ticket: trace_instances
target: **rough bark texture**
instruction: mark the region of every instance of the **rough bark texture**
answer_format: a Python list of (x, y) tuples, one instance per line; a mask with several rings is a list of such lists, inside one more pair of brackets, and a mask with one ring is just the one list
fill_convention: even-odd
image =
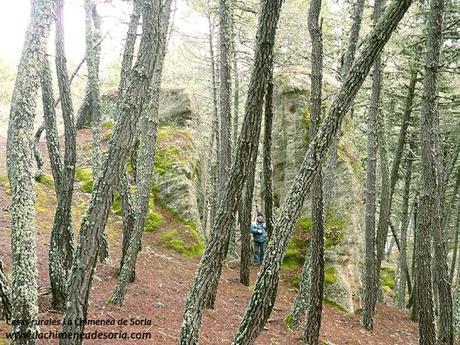
[[(91, 120), (92, 138), (92, 168), (93, 180), (95, 181), (99, 178), (102, 162), (101, 129), (101, 115), (99, 97), (100, 99), (99, 82), (99, 76), (100, 46), (96, 46), (96, 42), (100, 39), (101, 34), (100, 30), (101, 20), (96, 9), (96, 3), (92, 0), (84, 0), (85, 17), (86, 61), (88, 77), (87, 86), (85, 91), (84, 108), (86, 112), (86, 117)], [(101, 234), (99, 254), (100, 261), (104, 262), (109, 259), (109, 246), (106, 228)]]
[(405, 269), (407, 266), (407, 235), (409, 223), (409, 211), (410, 188), (412, 176), (412, 169), (414, 157), (413, 152), (413, 141), (411, 140), (405, 163), (405, 174), (403, 195), (403, 199), (401, 229), (400, 254), (399, 258), (400, 280), (398, 291), (398, 307), (405, 307), (406, 284), (406, 280), (409, 276)]
[[(456, 283), (456, 287), (454, 300), (453, 307), (453, 325), (455, 334), (457, 338), (457, 340), (460, 334), (460, 269), (458, 269), (457, 272)], [(457, 236), (460, 228), (460, 201), (457, 205), (457, 215), (456, 222)], [(457, 263), (458, 267), (460, 267), (460, 263)], [(459, 261), (460, 260), (460, 256), (458, 256)]]
[(139, 136), (140, 145), (138, 154), (139, 160), (137, 181), (136, 182), (136, 191), (134, 197), (134, 227), (128, 242), (127, 252), (124, 256), (119, 277), (119, 281), (112, 295), (111, 301), (115, 304), (122, 304), (126, 290), (126, 285), (135, 267), (139, 250), (141, 246), (142, 235), (152, 189), (152, 182), (156, 143), (156, 139), (159, 111), (159, 101), (161, 81), (164, 59), (166, 52), (166, 38), (168, 30), (171, 6), (172, 0), (166, 0), (164, 3), (159, 5), (157, 11), (154, 15), (154, 20), (161, 22), (155, 45), (155, 59), (152, 63), (154, 66), (154, 74), (151, 89), (151, 94), (148, 98), (150, 103), (142, 112), (139, 127), (140, 127)]
[(439, 306), (440, 318), (438, 340), (438, 344), (452, 344), (453, 340), (452, 329), (452, 299), (449, 281), (447, 263), (447, 253), (442, 224), (442, 207), (441, 203), (442, 187), (441, 149), (439, 125), (439, 116), (437, 103), (439, 58), (442, 41), (442, 29), (444, 6), (444, 0), (431, 0), (428, 22), (425, 64), (425, 71), (422, 96), (420, 140), (421, 144), (421, 181), (420, 200), (419, 232), (417, 238), (418, 254), (417, 259), (418, 271), (418, 298), (420, 311), (419, 326), (420, 344), (436, 344), (432, 299), (431, 278), (431, 240), (433, 240), (435, 257), (436, 281), (439, 299)]
[(76, 134), (72, 101), (70, 91), (70, 84), (66, 64), (64, 38), (64, 20), (63, 15), (64, 5), (62, 0), (57, 0), (56, 5), (56, 69), (62, 114), (64, 121), (65, 141), (64, 157), (62, 161), (58, 140), (51, 76), (47, 60), (44, 63), (41, 78), (47, 145), (54, 179), (57, 198), (57, 204), (49, 248), (49, 268), (52, 296), (52, 307), (58, 310), (64, 310), (67, 296), (67, 285), (68, 277), (72, 263), (74, 250), (72, 217), (71, 213), (76, 161)]
[[(130, 76), (134, 57), (134, 50), (136, 42), (138, 28), (139, 24), (141, 8), (139, 1), (133, 1), (133, 10), (131, 14), (127, 32), (124, 51), (121, 65), (120, 80), (118, 91), (119, 96), (117, 101), (121, 104), (121, 100), (127, 88), (127, 84)], [(134, 211), (132, 205), (131, 186), (126, 164), (122, 169), (122, 173), (120, 179), (120, 189), (119, 189), (122, 207), (123, 231), (123, 239), (122, 254), (120, 262), (120, 270), (129, 245), (129, 241), (134, 224)], [(135, 271), (134, 271), (130, 278), (130, 282), (135, 281)], [(115, 118), (115, 122), (117, 122), (119, 118)]]
[[(458, 253), (458, 247), (460, 228), (459, 230), (458, 224), (455, 228), (454, 246), (450, 271), (449, 281), (452, 286), (456, 264), (456, 261)], [(457, 176), (456, 181), (453, 192), (451, 204), (449, 204), (449, 208), (453, 208), (454, 204), (457, 199), (457, 195), (460, 185), (460, 167), (457, 172)], [(446, 234), (448, 230), (448, 222), (444, 221), (445, 227), (444, 225), (445, 230)], [(456, 202), (460, 203), (460, 200)]]
[(407, 134), (412, 112), (414, 96), (418, 73), (416, 69), (412, 69), (411, 76), (406, 96), (403, 117), (399, 133), (397, 144), (395, 151), (394, 156), (391, 167), (390, 175), (390, 179), (391, 199), (394, 193), (395, 187), (398, 177), (399, 168), (403, 154), (404, 148), (406, 141)]
[[(231, 33), (230, 10), (230, 0), (219, 0), (219, 74), (220, 78), (219, 89), (219, 117), (220, 121), (218, 153), (218, 199), (220, 204), (222, 199), (228, 197), (225, 193), (225, 186), (229, 177), (231, 159), (232, 155), (231, 146), (231, 134), (232, 128), (231, 121), (232, 117), (231, 112), (231, 61), (230, 57), (231, 51)], [(213, 282), (206, 304), (206, 308), (214, 308), (217, 291), (218, 280)], [(228, 244), (226, 251), (228, 253)]]
[(273, 72), (271, 72), (270, 78), (267, 87), (267, 92), (265, 98), (264, 125), (263, 159), (263, 178), (264, 184), (263, 188), (264, 194), (263, 194), (265, 218), (268, 239), (270, 239), (273, 229), (274, 216), (273, 211), (274, 200), (273, 195), (273, 176), (272, 151), (272, 138), (273, 116)]
[[(345, 80), (352, 66), (357, 48), (358, 44), (359, 36), (364, 8), (365, 0), (357, 0), (354, 6), (353, 16), (352, 19), (353, 23), (350, 32), (347, 50), (345, 54), (341, 68), (340, 75), (342, 82)], [(335, 177), (334, 175), (337, 162), (337, 152), (339, 141), (341, 135), (340, 130), (334, 139), (328, 151), (324, 180), (324, 207), (326, 215), (330, 201), (333, 195)]]
[[(231, 123), (231, 58), (230, 60), (231, 49), (230, 0), (219, 0), (219, 60), (219, 72), (220, 76), (219, 91), (219, 97), (220, 129), (219, 134), (220, 138), (219, 153), (219, 190), (223, 192), (229, 175), (231, 159), (231, 132), (232, 128)], [(225, 197), (225, 194), (221, 194), (221, 197)]]
[(201, 323), (202, 311), (211, 288), (220, 277), (222, 266), (227, 250), (236, 210), (247, 174), (252, 153), (257, 147), (259, 138), (263, 101), (269, 74), (272, 68), (272, 58), (274, 41), (282, 0), (275, 1), (263, 1), (259, 18), (256, 49), (253, 69), (249, 86), (249, 90), (245, 106), (245, 114), (240, 136), (238, 142), (238, 149), (224, 193), (226, 197), (221, 200), (219, 209), (211, 233), (209, 242), (203, 255), (187, 298), (181, 330), (180, 343), (189, 345), (197, 344), (199, 330)]
[[(310, 249), (310, 258), (309, 262), (310, 270), (310, 284), (309, 284), (306, 324), (303, 339), (307, 345), (319, 345), (319, 335), (321, 324), (322, 306), (324, 282), (324, 229), (322, 169), (323, 168), (319, 167), (311, 187), (312, 217), (312, 235)], [(312, 43), (311, 57), (312, 65), (311, 73), (310, 120), (310, 137), (314, 138), (317, 132), (321, 122), (322, 89), (323, 67), (323, 54), (322, 31), (319, 22), (319, 17), (321, 10), (321, 0), (312, 0), (310, 4), (308, 16), (308, 28)]]
[[(35, 195), (33, 183), (33, 153), (31, 144), (35, 113), (36, 99), (39, 86), (39, 75), (45, 55), (53, 13), (54, 2), (50, 0), (34, 0), (32, 3), (31, 20), (26, 33), (24, 45), (12, 97), (8, 128), (7, 143), (6, 149), (8, 178), (11, 185), (11, 193), (12, 199), (10, 209), (12, 218), (11, 231), (12, 263), (12, 309), (11, 316), (12, 320), (36, 320), (38, 316), (37, 295), (37, 272), (35, 230)], [(12, 328), (12, 332), (24, 333), (37, 331), (37, 325), (18, 322)], [(35, 339), (15, 339), (11, 344), (35, 344)]]
[(299, 217), (304, 201), (324, 157), (334, 137), (337, 133), (351, 103), (356, 95), (369, 71), (375, 58), (381, 51), (412, 2), (411, 0), (404, 1), (398, 0), (391, 3), (383, 17), (365, 40), (361, 53), (340, 90), (330, 109), (329, 114), (323, 121), (315, 138), (311, 141), (303, 162), (285, 201), (275, 225), (272, 237), (268, 245), (267, 254), (258, 276), (252, 296), (232, 344), (253, 344), (264, 326), (272, 310), (279, 281), (279, 275), (282, 259), (290, 239), (293, 227)]
[(0, 259), (0, 320), (11, 320), (12, 305), (11, 292), (11, 288), (5, 273), (3, 269), (3, 263)]
[[(412, 292), (409, 299), (409, 306), (411, 309), (411, 315), (410, 317), (412, 321), (417, 322), (419, 314), (418, 302), (417, 285), (417, 273), (418, 275), (417, 262), (418, 252), (417, 245), (418, 223), (418, 202), (419, 194), (418, 191), (414, 198), (413, 209), (413, 244), (412, 265), (411, 263), (412, 271), (412, 279), (414, 283), (413, 285)], [(418, 190), (419, 188), (415, 189)]]
[(376, 237), (376, 281), (375, 292), (379, 300), (383, 302), (383, 292), (379, 278), (381, 265), (384, 258), (387, 241), (391, 208), (390, 174), (389, 173), (388, 154), (386, 132), (386, 127), (382, 112), (383, 111), (377, 111), (377, 134), (381, 183), (380, 194), (380, 203), (378, 223)]
[[(76, 252), (71, 274), (67, 307), (64, 317), (63, 332), (79, 333), (84, 330), (84, 325), (73, 325), (69, 320), (85, 319), (87, 314), (88, 298), (97, 258), (100, 235), (106, 224), (109, 210), (112, 202), (114, 189), (118, 184), (119, 177), (124, 168), (125, 160), (131, 148), (144, 100), (150, 87), (153, 74), (153, 62), (155, 51), (155, 37), (159, 29), (159, 22), (154, 20), (155, 7), (157, 3), (153, 1), (144, 1), (142, 8), (143, 17), (142, 24), (142, 38), (140, 44), (138, 57), (130, 75), (123, 97), (117, 105), (117, 120), (109, 145), (108, 156), (102, 168), (100, 177), (95, 183), (89, 206), (80, 229), (80, 240)], [(60, 344), (81, 344), (82, 339), (61, 339)]]
[(240, 282), (244, 285), (249, 286), (250, 280), (251, 254), (251, 235), (250, 231), (254, 189), (255, 181), (258, 147), (253, 150), (251, 158), (248, 175), (246, 182), (246, 186), (244, 190), (242, 202), (243, 206), (239, 209), (239, 218), (241, 237), (241, 252), (240, 275)]
[[(101, 156), (100, 138), (100, 117), (99, 94), (99, 70), (101, 46), (98, 42), (101, 42), (101, 19), (96, 8), (96, 2), (93, 0), (84, 0), (85, 13), (86, 51), (85, 57), (88, 75), (84, 99), (79, 109), (76, 124), (78, 130), (90, 125), (93, 131), (93, 154), (93, 165), (96, 160), (96, 171), (93, 170), (93, 174), (98, 172), (103, 161), (97, 161)], [(99, 142), (94, 142), (98, 138), (99, 136)], [(96, 120), (96, 124), (92, 123)]]
[[(367, 116), (367, 168), (365, 198), (365, 260), (363, 276), (363, 304), (361, 324), (367, 330), (373, 330), (373, 319), (377, 297), (375, 286), (378, 286), (379, 277), (376, 273), (377, 262), (376, 253), (376, 236), (375, 225), (376, 203), (376, 176), (377, 154), (378, 147), (377, 138), (377, 118), (379, 110), (379, 104), (381, 89), (381, 57), (377, 54), (373, 68), (371, 98), (370, 105)], [(378, 21), (382, 10), (383, 0), (377, 0), (374, 3), (373, 18), (374, 26)]]

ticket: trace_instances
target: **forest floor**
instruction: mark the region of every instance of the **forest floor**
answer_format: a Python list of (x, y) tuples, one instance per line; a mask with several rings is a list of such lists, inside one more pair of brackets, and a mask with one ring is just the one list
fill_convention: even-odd
[[(111, 262), (97, 266), (91, 291), (88, 319), (101, 320), (111, 320), (115, 325), (101, 326), (87, 326), (85, 331), (151, 333), (151, 340), (136, 340), (135, 343), (154, 344), (177, 344), (186, 294), (193, 279), (199, 258), (190, 259), (155, 245), (155, 234), (145, 232), (143, 238), (143, 249), (137, 262), (137, 281), (129, 285), (123, 306), (119, 307), (106, 303), (117, 282), (117, 272), (121, 250), (122, 224), (120, 217), (111, 212), (108, 224), (111, 258)], [(360, 326), (360, 316), (347, 314), (328, 305), (324, 305), (321, 333), (322, 344), (349, 345), (367, 344), (384, 345), (401, 344), (408, 345), (417, 343), (417, 325), (410, 321), (407, 311), (379, 304), (372, 332), (366, 332)], [(219, 287), (215, 310), (204, 310), (200, 344), (207, 345), (230, 344), (250, 298), (253, 285), (247, 287), (239, 284), (239, 271), (237, 265), (228, 264), (224, 267)], [(37, 183), (37, 213), (36, 217), (39, 297), (39, 320), (60, 320), (62, 315), (51, 310), (48, 273), (48, 247), (55, 205), (54, 191), (48, 186)], [(279, 290), (274, 309), (256, 344), (264, 345), (277, 344), (301, 344), (301, 331), (289, 331), (283, 321), (288, 313), (296, 293), (284, 272), (279, 286)], [(11, 279), (11, 267), (9, 194), (7, 188), (5, 157), (5, 140), (0, 138), (0, 197), (0, 256)], [(90, 196), (76, 189), (74, 219), (77, 230)], [(179, 230), (182, 225), (164, 210), (156, 206), (157, 210), (165, 217), (159, 231), (175, 228)], [(84, 344), (123, 344), (123, 340), (86, 340)], [(0, 324), (0, 345), (10, 327), (3, 320)], [(255, 282), (258, 267), (254, 266), (251, 272), (251, 284)], [(85, 141), (90, 134), (81, 130), (78, 142)], [(41, 326), (42, 332), (60, 329), (55, 326)], [(40, 340), (38, 344), (57, 344), (57, 340)], [(145, 321), (140, 325), (130, 325), (131, 318)], [(43, 141), (40, 148), (47, 162), (47, 155)], [(128, 325), (117, 325), (120, 319), (128, 319)], [(45, 163), (45, 170), (49, 173), (49, 164)]]

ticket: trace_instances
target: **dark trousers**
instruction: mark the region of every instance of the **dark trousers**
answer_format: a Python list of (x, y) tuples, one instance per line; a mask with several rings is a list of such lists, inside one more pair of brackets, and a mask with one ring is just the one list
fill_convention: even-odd
[(256, 264), (261, 264), (263, 260), (266, 248), (266, 241), (262, 242), (260, 242), (254, 241), (254, 259)]

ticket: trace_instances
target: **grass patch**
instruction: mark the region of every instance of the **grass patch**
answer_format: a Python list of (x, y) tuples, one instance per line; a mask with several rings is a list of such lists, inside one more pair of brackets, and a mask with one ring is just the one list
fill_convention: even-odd
[(164, 218), (161, 214), (151, 209), (149, 209), (145, 220), (144, 227), (144, 231), (149, 232), (155, 232), (163, 222)]
[(157, 243), (166, 248), (172, 249), (178, 253), (187, 257), (193, 257), (202, 255), (203, 249), (201, 242), (198, 242), (190, 244), (185, 243), (181, 238), (177, 230), (173, 229), (165, 232), (161, 234)]
[(385, 291), (386, 290), (390, 290), (394, 289), (395, 285), (395, 271), (392, 269), (388, 267), (382, 267), (380, 270), (380, 278), (381, 284)]
[(93, 189), (93, 185), (94, 183), (92, 175), (92, 169), (88, 168), (77, 167), (75, 170), (75, 178), (79, 181), (81, 182), (81, 188), (83, 192), (88, 193), (92, 193)]
[(48, 174), (41, 174), (36, 180), (37, 182), (46, 186), (52, 189), (54, 189), (54, 181), (52, 176)]
[(292, 269), (298, 268), (302, 266), (305, 260), (305, 259), (301, 254), (300, 250), (294, 247), (293, 245), (289, 244), (282, 262), (282, 266), (285, 268)]

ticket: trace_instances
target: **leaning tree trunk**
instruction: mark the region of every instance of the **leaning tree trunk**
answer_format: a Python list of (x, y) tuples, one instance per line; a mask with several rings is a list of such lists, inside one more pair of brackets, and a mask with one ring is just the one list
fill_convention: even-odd
[(11, 319), (12, 305), (11, 292), (11, 288), (5, 273), (3, 269), (3, 263), (0, 259), (0, 320), (8, 321)]
[(267, 253), (257, 279), (255, 288), (234, 340), (232, 344), (253, 344), (266, 323), (274, 304), (278, 285), (281, 262), (290, 239), (293, 227), (299, 216), (305, 199), (315, 176), (334, 137), (337, 133), (349, 107), (361, 86), (370, 69), (375, 58), (381, 51), (412, 2), (411, 0), (402, 1), (398, 0), (392, 2), (382, 19), (368, 36), (363, 45), (361, 53), (336, 97), (330, 109), (329, 114), (323, 121), (315, 138), (311, 141), (306, 155), (292, 186), (282, 207), (280, 215), (276, 221), (272, 237), (268, 245)]
[(274, 202), (273, 189), (273, 180), (272, 151), (272, 138), (273, 116), (273, 72), (272, 70), (267, 87), (267, 92), (265, 98), (264, 125), (263, 157), (263, 178), (264, 184), (263, 188), (264, 192), (264, 203), (265, 219), (268, 238), (269, 240), (272, 234), (274, 218), (273, 209)]
[[(127, 32), (124, 51), (121, 65), (120, 78), (120, 82), (118, 88), (118, 98), (117, 102), (121, 104), (124, 97), (131, 72), (135, 46), (137, 37), (137, 33), (141, 12), (141, 8), (139, 1), (134, 1)], [(134, 227), (134, 213), (132, 205), (131, 187), (130, 180), (126, 165), (124, 165), (120, 178), (120, 186), (119, 191), (121, 200), (123, 229), (123, 234), (122, 253), (120, 261), (120, 270), (126, 254), (133, 227)], [(134, 271), (130, 278), (130, 282), (134, 282), (135, 278), (135, 273)], [(115, 122), (117, 122), (119, 118), (114, 118)]]
[(447, 266), (447, 251), (442, 224), (442, 207), (441, 203), (442, 187), (441, 147), (439, 125), (439, 116), (437, 103), (439, 58), (442, 42), (442, 29), (444, 6), (444, 0), (432, 0), (428, 21), (428, 34), (426, 46), (425, 69), (422, 98), (420, 139), (421, 143), (421, 177), (420, 206), (417, 267), (419, 271), (417, 275), (418, 295), (420, 312), (419, 325), (420, 343), (427, 344), (436, 344), (432, 299), (431, 276), (430, 266), (431, 262), (431, 240), (433, 240), (435, 257), (436, 280), (439, 300), (440, 321), (439, 325), (438, 344), (453, 344), (452, 325), (452, 299)]
[(52, 297), (52, 307), (58, 310), (64, 311), (67, 294), (67, 283), (72, 263), (74, 250), (72, 217), (71, 213), (74, 185), (76, 158), (76, 132), (74, 122), (74, 115), (70, 89), (70, 83), (66, 65), (64, 38), (64, 4), (62, 0), (58, 0), (56, 7), (56, 69), (65, 134), (65, 141), (64, 160), (61, 159), (57, 133), (51, 75), (47, 61), (44, 61), (41, 80), (47, 143), (53, 176), (55, 180), (55, 186), (57, 197), (57, 204), (49, 248), (49, 269)]
[(388, 166), (388, 154), (385, 122), (383, 116), (382, 111), (378, 111), (377, 116), (377, 135), (380, 166), (381, 189), (380, 190), (380, 203), (378, 223), (376, 237), (376, 270), (375, 275), (376, 279), (375, 284), (375, 293), (378, 299), (383, 302), (383, 292), (379, 278), (381, 265), (385, 255), (385, 249), (387, 242), (389, 223), (390, 219), (391, 205), (390, 176)]
[[(31, 142), (34, 123), (37, 92), (39, 87), (39, 76), (41, 67), (45, 57), (51, 22), (53, 18), (53, 8), (54, 2), (50, 0), (33, 0), (32, 5), (31, 20), (28, 27), (12, 97), (8, 128), (6, 153), (8, 177), (11, 185), (12, 200), (10, 209), (12, 217), (11, 234), (12, 260), (12, 310), (11, 315), (12, 321), (17, 321), (13, 324), (12, 332), (25, 333), (35, 333), (38, 329), (35, 323), (17, 322), (23, 320), (36, 320), (38, 316), (37, 295), (37, 271), (35, 229), (35, 195), (33, 181), (33, 155)], [(35, 344), (35, 339), (24, 339), (16, 338), (11, 344)]]
[(404, 184), (403, 199), (401, 229), (400, 254), (399, 262), (400, 274), (400, 281), (398, 291), (398, 307), (405, 307), (406, 285), (406, 279), (409, 277), (406, 272), (405, 267), (407, 267), (407, 235), (409, 223), (409, 215), (408, 208), (409, 210), (410, 188), (412, 176), (412, 169), (414, 157), (413, 152), (413, 140), (410, 140), (409, 151), (407, 154), (405, 166), (405, 175)]
[(128, 279), (134, 271), (141, 242), (145, 219), (148, 210), (150, 194), (151, 195), (155, 153), (157, 128), (158, 123), (160, 90), (164, 59), (166, 52), (166, 38), (168, 30), (171, 6), (172, 0), (166, 0), (162, 5), (159, 11), (158, 15), (161, 22), (159, 31), (157, 36), (155, 60), (153, 63), (155, 69), (151, 89), (151, 95), (146, 98), (151, 102), (141, 115), (139, 138), (140, 144), (138, 156), (139, 157), (138, 174), (136, 184), (136, 191), (134, 197), (134, 209), (135, 213), (134, 222), (134, 227), (130, 239), (128, 239), (128, 245), (126, 253), (123, 258), (124, 262), (122, 263), (119, 277), (119, 281), (112, 295), (111, 302), (120, 305), (123, 301), (125, 295)]
[[(93, 180), (95, 181), (99, 178), (102, 162), (101, 129), (101, 113), (99, 100), (100, 96), (98, 77), (99, 72), (100, 48), (96, 48), (94, 43), (100, 39), (100, 18), (97, 12), (95, 3), (91, 0), (84, 0), (85, 15), (86, 61), (88, 76), (87, 88), (84, 103), (86, 107), (86, 116), (91, 119), (92, 139), (92, 170)], [(99, 241), (100, 245), (99, 254), (99, 260), (105, 263), (110, 257), (107, 231), (105, 228)]]
[[(229, 177), (230, 166), (232, 154), (231, 153), (231, 133), (232, 129), (231, 124), (231, 62), (230, 58), (231, 48), (230, 0), (219, 0), (219, 42), (220, 52), (219, 70), (220, 76), (219, 91), (220, 121), (218, 155), (218, 165), (219, 169), (218, 174), (219, 183), (218, 185), (219, 189), (218, 198), (219, 201), (227, 196), (224, 192), (226, 183)], [(214, 281), (205, 306), (213, 310), (217, 293), (218, 280)], [(228, 248), (225, 250), (228, 252)]]
[[(354, 61), (356, 52), (358, 45), (359, 36), (364, 8), (365, 0), (356, 0), (352, 17), (353, 23), (350, 31), (350, 35), (348, 41), (348, 46), (344, 56), (343, 62), (341, 67), (340, 76), (342, 82), (345, 80), (351, 68)], [(329, 208), (329, 205), (333, 195), (335, 176), (334, 177), (337, 161), (337, 153), (339, 141), (341, 134), (342, 133), (338, 132), (331, 145), (328, 151), (323, 187), (324, 191), (324, 207), (326, 215)]]
[[(379, 110), (379, 104), (381, 88), (381, 59), (380, 54), (376, 56), (373, 68), (371, 101), (367, 117), (368, 124), (367, 141), (367, 170), (365, 200), (365, 260), (363, 276), (363, 303), (361, 324), (367, 330), (373, 330), (373, 318), (375, 311), (377, 296), (375, 286), (378, 286), (379, 277), (376, 273), (377, 262), (376, 253), (376, 238), (375, 225), (376, 203), (376, 175), (377, 153), (378, 146), (377, 139), (377, 133), (378, 129), (377, 118)], [(382, 12), (383, 0), (376, 0), (374, 3), (373, 17), (374, 25), (377, 23)]]
[[(310, 284), (308, 284), (307, 320), (303, 339), (307, 345), (319, 345), (319, 335), (321, 324), (322, 306), (324, 282), (324, 225), (323, 202), (322, 168), (320, 166), (312, 183), (312, 191), (311, 195), (312, 209), (312, 235), (310, 249), (310, 258), (309, 262), (310, 270)], [(311, 106), (310, 119), (310, 137), (314, 138), (317, 132), (321, 122), (322, 89), (323, 67), (323, 54), (322, 31), (319, 22), (319, 17), (321, 9), (321, 0), (311, 0), (308, 16), (308, 28), (312, 42), (311, 59), (312, 63), (311, 80), (311, 91), (310, 102)]]
[(250, 231), (253, 200), (255, 182), (256, 168), (258, 152), (258, 146), (256, 146), (250, 159), (250, 164), (242, 201), (243, 206), (239, 209), (239, 218), (241, 237), (241, 251), (240, 274), (240, 282), (244, 285), (249, 286), (250, 281), (251, 251), (251, 236)]
[[(138, 57), (130, 75), (123, 98), (117, 105), (117, 121), (110, 142), (106, 161), (102, 167), (100, 178), (96, 181), (89, 206), (80, 229), (80, 241), (76, 252), (69, 285), (69, 294), (66, 311), (64, 315), (63, 332), (80, 333), (84, 331), (84, 325), (80, 323), (74, 325), (73, 320), (86, 319), (89, 293), (97, 258), (100, 235), (105, 226), (112, 201), (114, 189), (118, 186), (119, 177), (123, 170), (126, 158), (132, 145), (143, 102), (149, 90), (153, 74), (153, 67), (152, 62), (155, 57), (155, 37), (159, 31), (159, 20), (155, 19), (158, 14), (160, 5), (156, 0), (142, 2), (142, 38), (140, 43)], [(65, 345), (81, 344), (82, 340), (61, 339), (60, 344)]]
[(263, 0), (259, 18), (254, 65), (248, 90), (249, 90), (245, 106), (245, 114), (240, 136), (238, 142), (238, 148), (235, 160), (232, 165), (230, 176), (225, 187), (224, 193), (227, 197), (220, 200), (220, 206), (211, 233), (210, 240), (203, 255), (193, 283), (188, 295), (184, 312), (179, 343), (189, 345), (198, 343), (198, 335), (201, 323), (202, 312), (211, 289), (220, 278), (223, 261), (226, 255), (231, 232), (234, 222), (234, 216), (248, 171), (250, 159), (253, 151), (257, 149), (263, 103), (269, 74), (272, 69), (273, 60), (272, 56), (275, 36), (282, 0), (270, 1)]
[(391, 200), (394, 193), (396, 183), (399, 175), (398, 174), (406, 140), (408, 129), (411, 121), (411, 117), (413, 106), (413, 102), (415, 95), (415, 90), (417, 79), (418, 71), (414, 67), (411, 71), (411, 75), (404, 107), (403, 117), (400, 129), (397, 143), (391, 167), (390, 176), (390, 186)]
[(418, 291), (417, 280), (418, 280), (417, 275), (419, 274), (417, 266), (418, 250), (418, 198), (419, 192), (414, 196), (414, 202), (413, 207), (414, 211), (413, 214), (413, 240), (412, 263), (412, 279), (414, 283), (413, 286), (409, 301), (409, 305), (411, 308), (411, 315), (410, 317), (412, 321), (417, 322), (419, 321), (419, 309), (418, 296), (417, 289)]

